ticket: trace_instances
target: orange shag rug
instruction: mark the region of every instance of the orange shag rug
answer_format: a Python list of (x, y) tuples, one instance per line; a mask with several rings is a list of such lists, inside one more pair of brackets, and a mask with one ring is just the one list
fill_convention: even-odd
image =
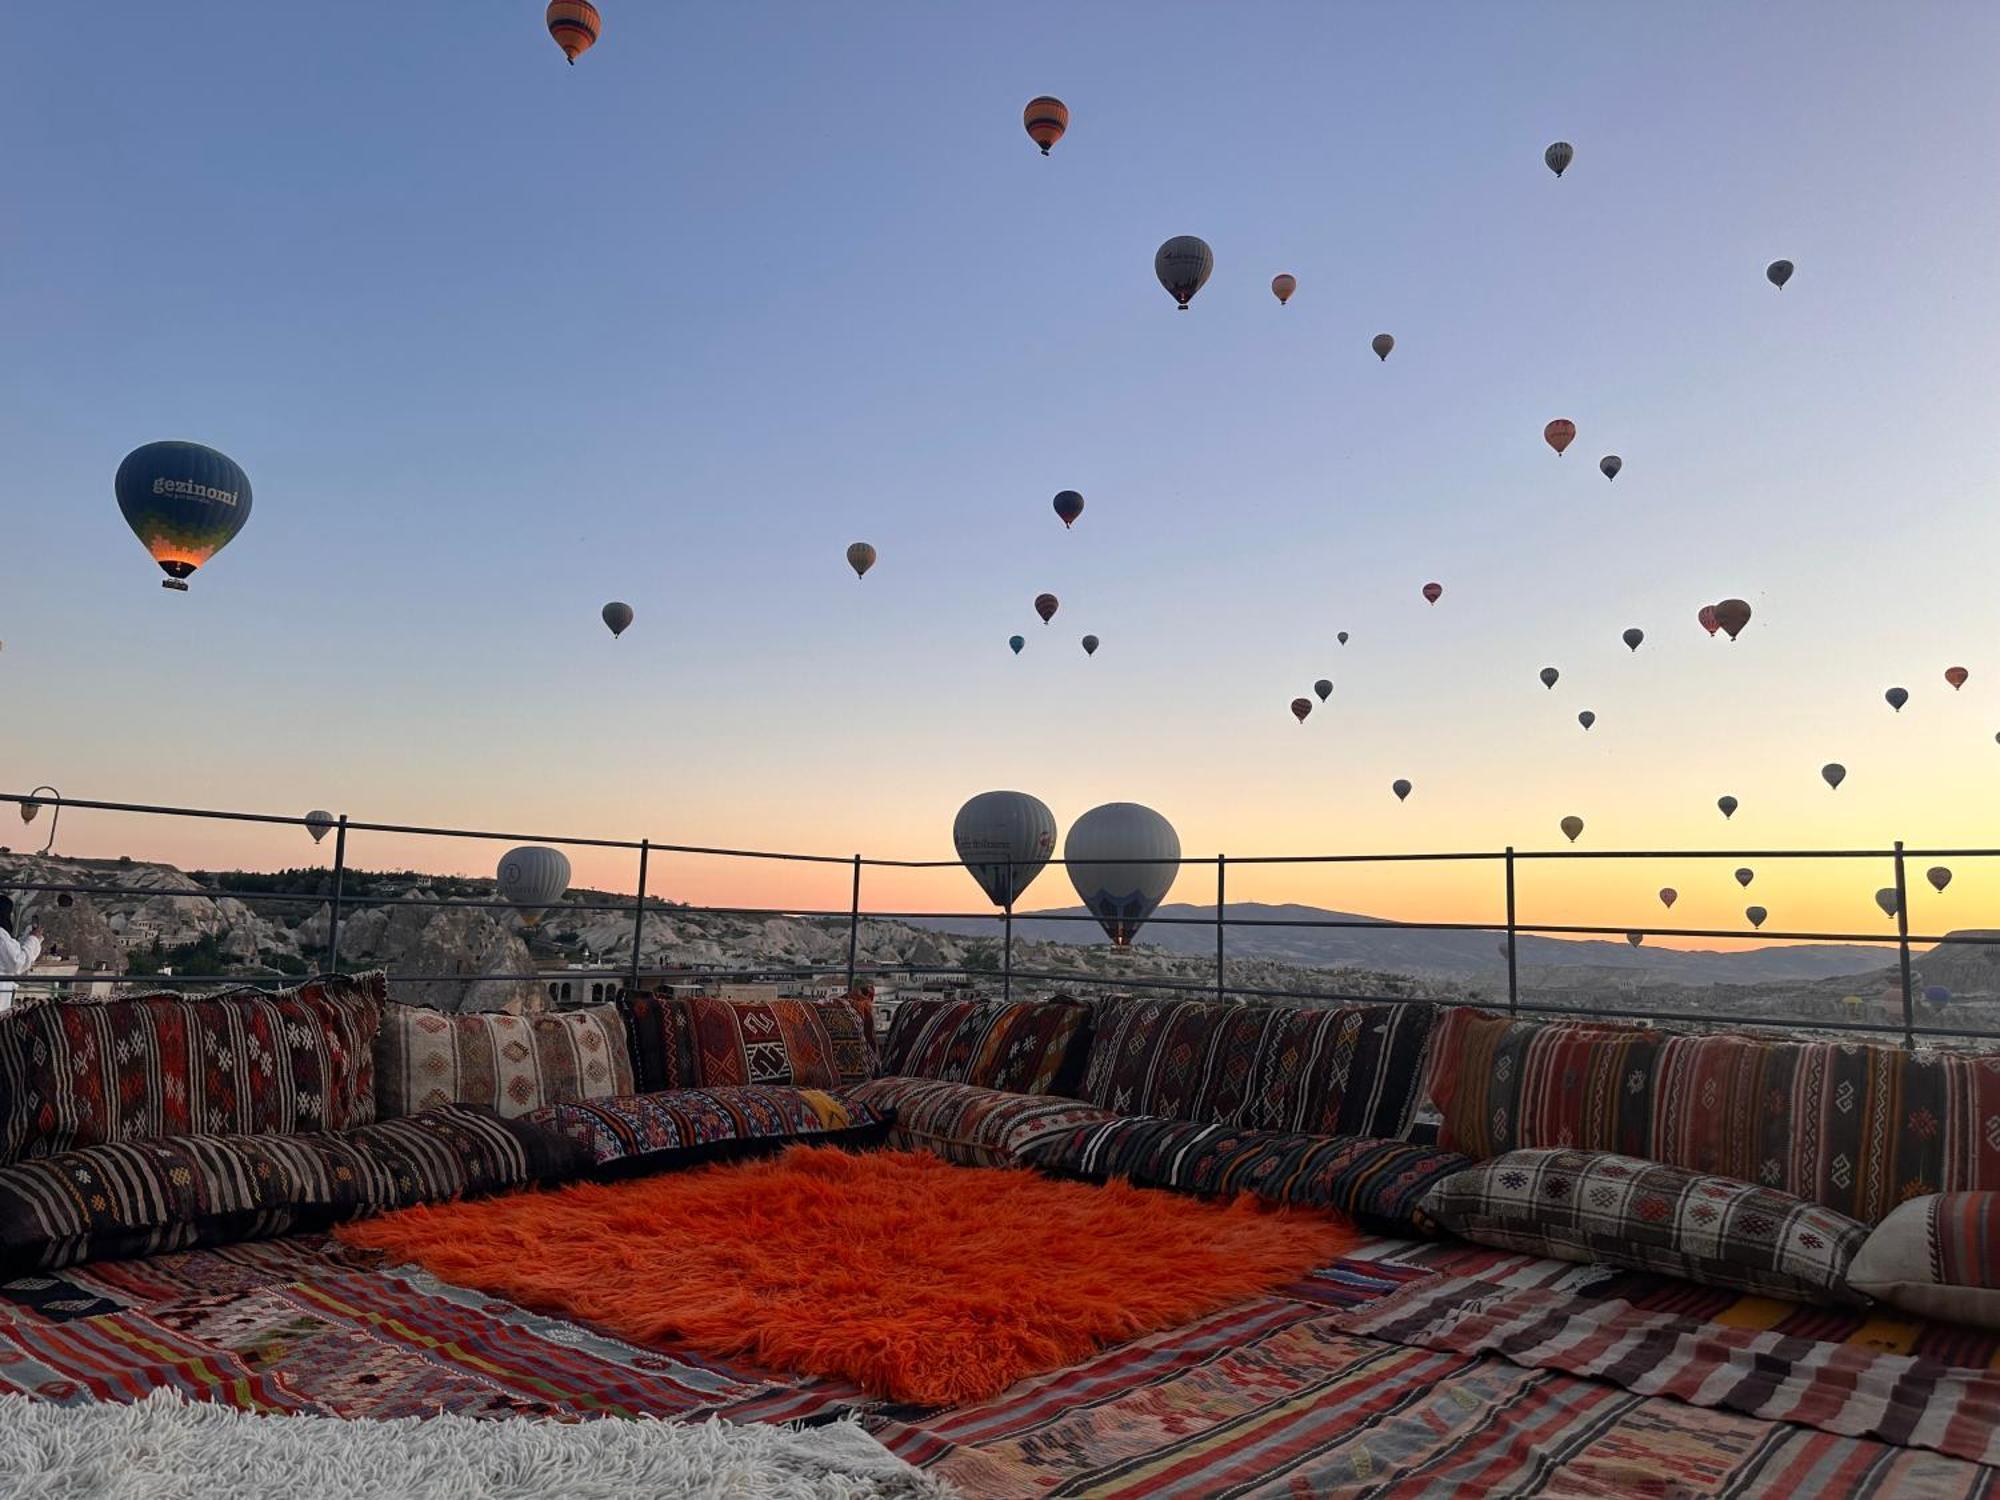
[(1117, 1182), (1102, 1186), (1052, 1180), (1028, 1169), (963, 1168), (922, 1153), (793, 1146), (779, 1157), (610, 1184), (415, 1208), (339, 1229), (341, 1240), (416, 1262), (445, 1280), (500, 1295), (538, 1311), (576, 1318), (638, 1343), (676, 1340), (704, 1353), (820, 1376), (849, 1378), (874, 1395), (935, 1406), (994, 1396), (1024, 1376), (1074, 1363), (1104, 1346), (1184, 1322), (1292, 1281), (1356, 1245), (1361, 1236), (1331, 1214), (1265, 1209), (1244, 1198), (1229, 1206)]

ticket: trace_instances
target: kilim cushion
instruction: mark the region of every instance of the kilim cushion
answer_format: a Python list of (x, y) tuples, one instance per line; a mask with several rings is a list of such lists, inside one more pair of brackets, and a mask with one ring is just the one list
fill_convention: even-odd
[(693, 997), (685, 1000), (700, 1087), (709, 1088), (755, 1084), (788, 1084), (800, 1087), (839, 1088), (862, 1082), (874, 1074), (872, 1011), (865, 995), (830, 1000), (780, 999), (765, 1001), (734, 1001), (711, 997)]
[(849, 1101), (894, 1118), (887, 1142), (896, 1149), (919, 1149), (964, 1165), (1005, 1166), (1018, 1164), (1033, 1144), (1043, 1137), (1117, 1119), (1112, 1113), (1066, 1097), (1017, 1094), (960, 1083), (884, 1076), (847, 1091)]
[(711, 1089), (684, 1089), (546, 1106), (525, 1117), (525, 1122), (553, 1131), (580, 1146), (598, 1169), (658, 1170), (808, 1139), (824, 1144), (851, 1143), (885, 1133), (888, 1117), (836, 1093), (786, 1086), (754, 1085)]
[(1903, 1311), (1956, 1324), (2000, 1329), (2000, 1191), (1932, 1195), (1908, 1201), (1891, 1212), (1873, 1231), (1848, 1268), (1850, 1285)]
[(1438, 1229), (1421, 1209), (1422, 1199), (1435, 1184), (1472, 1164), (1465, 1156), (1394, 1140), (1257, 1130), (1146, 1117), (1123, 1117), (1040, 1137), (1025, 1148), (1022, 1159), (1046, 1169), (1099, 1181), (1120, 1176), (1136, 1184), (1220, 1196), (1249, 1192), (1273, 1202), (1334, 1209), (1367, 1228), (1386, 1233), (1434, 1235)]
[(579, 1010), (531, 1016), (490, 1013), (455, 1014), (394, 1004), (385, 1011), (376, 1050), (380, 1115), (397, 1118), (451, 1103), (490, 1107), (505, 1117), (516, 1117), (552, 1103), (619, 1096), (633, 1092), (632, 1062), (623, 1020), (616, 1006), (608, 1003)]
[(1090, 1008), (1069, 998), (1011, 1002), (925, 996), (903, 1002), (897, 1009), (882, 1047), (881, 1072), (886, 1076), (905, 1076), (966, 1083), (1025, 1094), (1071, 1093), (1078, 1082), (1088, 1043)]
[(625, 1023), (635, 1091), (642, 1093), (693, 1087), (698, 1084), (690, 1020), (685, 1001), (671, 996), (627, 993), (615, 1002)]
[(566, 1179), (581, 1165), (574, 1147), (557, 1137), (501, 1120), (489, 1111), (453, 1107), (405, 1119), (382, 1121), (340, 1134), (189, 1136), (98, 1145), (0, 1168), (0, 1278), (98, 1259), (120, 1259), (310, 1230), (368, 1213)]
[(201, 997), (154, 995), (103, 1002), (46, 1004), (0, 1016), (0, 1164), (118, 1141), (201, 1134), (283, 1134), (352, 1128), (375, 1119), (374, 1044), (387, 987), (380, 972), (359, 976), (328, 976), (279, 993), (245, 988)]
[(1837, 1212), (1773, 1189), (1607, 1153), (1564, 1150), (1518, 1150), (1471, 1167), (1436, 1185), (1422, 1206), (1434, 1221), (1476, 1243), (1509, 1251), (1674, 1275), (1702, 1285), (1810, 1302), (1866, 1300), (1847, 1283), (1848, 1266), (1868, 1236), (1867, 1226)]

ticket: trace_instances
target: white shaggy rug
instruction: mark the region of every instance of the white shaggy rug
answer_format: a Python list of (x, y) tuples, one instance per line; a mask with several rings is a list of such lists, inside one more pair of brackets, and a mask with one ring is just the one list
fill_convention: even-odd
[(56, 1405), (18, 1396), (0, 1396), (0, 1497), (45, 1500), (404, 1500), (625, 1500), (629, 1497), (701, 1497), (705, 1500), (952, 1500), (953, 1490), (893, 1456), (851, 1420), (799, 1431), (769, 1426), (606, 1419), (567, 1423), (530, 1419), (483, 1420), (451, 1415), (378, 1421), (309, 1416), (260, 1416), (158, 1390), (137, 1404)]

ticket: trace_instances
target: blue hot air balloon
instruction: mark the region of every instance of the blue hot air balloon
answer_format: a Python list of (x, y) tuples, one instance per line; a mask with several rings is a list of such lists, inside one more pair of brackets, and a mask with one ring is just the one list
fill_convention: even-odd
[(1025, 638), (1017, 634), (1009, 637), (1008, 643), (1012, 652), (1018, 656), (1025, 646)]
[(123, 518), (167, 576), (163, 587), (186, 592), (186, 579), (232, 539), (249, 519), (252, 502), (251, 484), (242, 468), (222, 453), (194, 442), (162, 441), (144, 445), (128, 454), (119, 466), (113, 485)]

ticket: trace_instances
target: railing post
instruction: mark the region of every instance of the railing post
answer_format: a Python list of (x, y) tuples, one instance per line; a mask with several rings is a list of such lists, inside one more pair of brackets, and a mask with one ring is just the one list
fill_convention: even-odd
[(846, 989), (850, 995), (854, 992), (857, 967), (859, 904), (861, 881), (862, 857), (857, 853), (853, 856), (849, 939), (846, 978)]
[(1894, 857), (1901, 988), (1905, 1048), (1914, 1049), (1914, 996), (1911, 961), (1904, 845), (1901, 839), (1894, 844)]
[(1216, 938), (1216, 998), (1219, 1003), (1225, 999), (1225, 976), (1226, 970), (1225, 939), (1226, 855), (1219, 853), (1217, 857), (1216, 906), (1215, 934)]
[[(1013, 900), (1011, 895), (1003, 909), (1003, 1001), (1011, 1001), (1012, 951), (1013, 929)], [(1003, 889), (1013, 891), (1012, 876), (1014, 862), (1008, 857), (1004, 868), (1005, 882)]]
[(1508, 994), (1508, 1007), (1510, 1014), (1518, 1013), (1518, 971), (1516, 951), (1517, 936), (1516, 927), (1517, 919), (1515, 849), (1510, 844), (1505, 851), (1505, 889), (1507, 936), (1506, 951)]
[(339, 952), (339, 932), (344, 888), (345, 842), (348, 818), (344, 813), (338, 818), (334, 867), (334, 885), (330, 906), (327, 968), (329, 973), (338, 972)]
[(634, 919), (633, 948), (630, 970), (630, 993), (636, 995), (639, 990), (641, 970), (641, 951), (648, 877), (649, 839), (641, 838)]

